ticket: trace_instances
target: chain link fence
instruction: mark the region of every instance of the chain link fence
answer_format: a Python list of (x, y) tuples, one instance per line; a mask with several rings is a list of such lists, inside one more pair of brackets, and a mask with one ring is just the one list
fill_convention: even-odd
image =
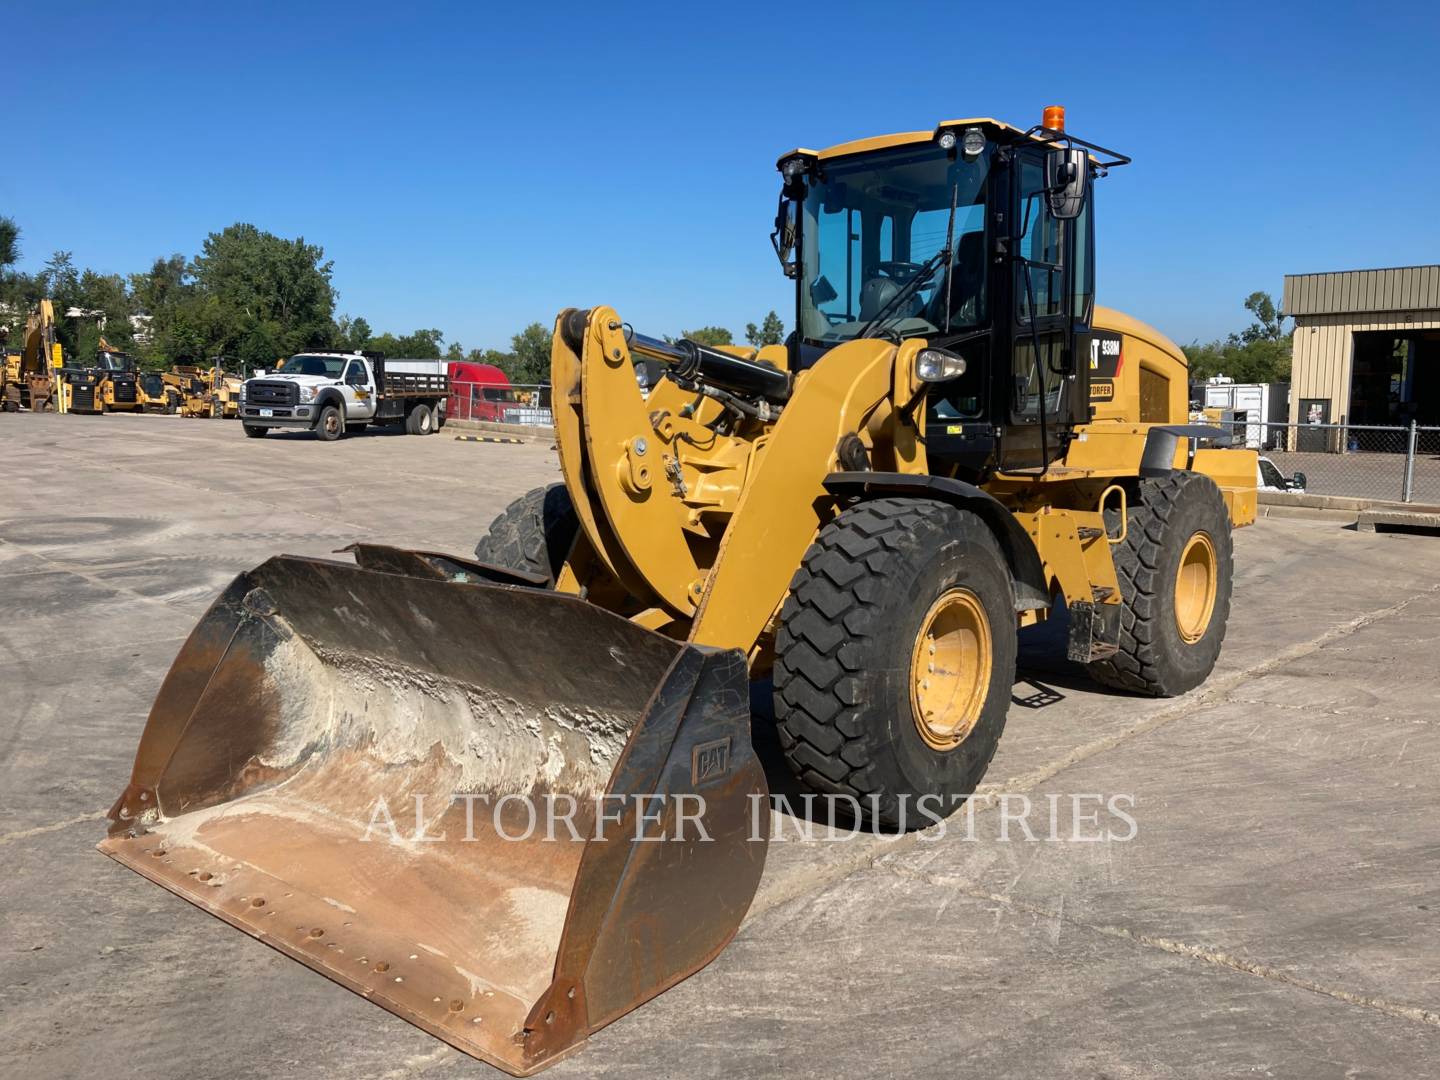
[[(1394, 427), (1237, 421), (1210, 424), (1227, 432), (1218, 443), (1258, 450), (1270, 465), (1261, 464), (1261, 486), (1276, 490), (1392, 501), (1440, 504), (1440, 427), (1417, 426)], [(452, 381), (447, 419), (553, 427), (550, 385), (505, 385)]]
[(1417, 426), (1392, 427), (1327, 424), (1291, 424), (1254, 421), (1211, 424), (1227, 431), (1228, 445), (1255, 449), (1275, 467), (1269, 470), (1262, 460), (1262, 486), (1312, 494), (1422, 503), (1440, 503), (1440, 427)]
[(451, 380), (451, 396), (447, 402), (446, 413), (448, 420), (466, 420), (539, 426), (553, 426), (553, 414), (551, 410), (551, 388), (547, 385), (500, 385), (488, 383), (459, 382)]

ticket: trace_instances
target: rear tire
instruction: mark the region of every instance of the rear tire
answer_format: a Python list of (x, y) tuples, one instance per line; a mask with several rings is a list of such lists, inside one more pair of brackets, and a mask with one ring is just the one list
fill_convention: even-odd
[[(998, 746), (1011, 698), (1017, 647), (1013, 586), (1005, 559), (990, 529), (976, 515), (930, 499), (879, 499), (847, 509), (821, 530), (795, 575), (781, 613), (774, 676), (774, 705), (782, 751), (796, 777), (814, 792), (856, 799), (863, 819), (890, 828), (916, 829), (951, 814), (975, 790)], [(965, 632), (976, 645), (967, 658), (926, 675), (927, 631), (954, 597), (974, 620)], [(953, 680), (960, 688), (930, 712), (918, 695), (931, 678)]]
[[(1209, 476), (1179, 469), (1163, 477), (1141, 481), (1137, 499), (1129, 505), (1126, 541), (1112, 548), (1123, 602), (1119, 650), (1113, 656), (1087, 664), (1090, 675), (1103, 685), (1153, 696), (1178, 696), (1200, 685), (1213, 670), (1225, 635), (1233, 583), (1233, 552), (1231, 522), (1220, 489)], [(1191, 595), (1182, 602), (1176, 592), (1181, 584), (1182, 555), (1187, 563), (1187, 582), (1204, 576), (1200, 564), (1208, 561), (1210, 581), (1203, 587), (1181, 587)]]
[(546, 577), (553, 588), (579, 532), (579, 521), (565, 484), (554, 484), (532, 490), (513, 502), (492, 522), (488, 531), (475, 547), (475, 559), (503, 568), (519, 570)]
[(314, 431), (316, 438), (322, 441), (337, 441), (344, 433), (344, 421), (338, 408), (333, 405), (328, 405), (321, 409)]
[(418, 404), (411, 409), (406, 418), (406, 430), (409, 435), (424, 435), (432, 433), (434, 429), (434, 417), (429, 407), (423, 404)]
[(260, 438), (266, 435), (270, 428), (255, 426), (243, 425), (244, 435), (248, 438)]

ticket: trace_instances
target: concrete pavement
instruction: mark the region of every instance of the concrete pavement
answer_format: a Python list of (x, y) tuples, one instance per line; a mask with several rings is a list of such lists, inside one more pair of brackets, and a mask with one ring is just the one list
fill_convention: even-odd
[[(1061, 658), (1051, 630), (1027, 631), (1007, 730), (967, 833), (801, 840), (773, 843), (759, 896), (735, 943), (708, 969), (603, 1031), (550, 1076), (614, 1076), (1424, 1076), (1440, 1071), (1440, 673), (1440, 539), (1355, 532), (1327, 522), (1268, 519), (1236, 536), (1237, 589), (1226, 647), (1211, 682), (1182, 700), (1150, 701), (1101, 691)], [(467, 553), (489, 519), (517, 494), (559, 477), (549, 448), (375, 434), (324, 445), (296, 435), (245, 441), (234, 423), (148, 416), (68, 417), (0, 416), (0, 449), (7, 471), (0, 507), (0, 935), (0, 1068), (6, 1075), (194, 1077), (485, 1077), (500, 1076), (98, 855), (102, 814), (125, 784), (135, 744), (159, 682), (189, 629), (228, 578), (278, 552), (323, 555), (359, 539)], [(1134, 822), (1131, 840), (1047, 840), (1051, 804), (1066, 835), (1076, 795), (1115, 800)], [(1123, 818), (1104, 810), (1082, 833), (1131, 831)], [(1025, 799), (1035, 841), (1017, 827)]]

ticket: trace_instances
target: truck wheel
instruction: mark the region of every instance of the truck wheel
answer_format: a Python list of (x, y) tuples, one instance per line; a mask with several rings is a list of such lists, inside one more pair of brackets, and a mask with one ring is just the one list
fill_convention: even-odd
[(409, 435), (422, 435), (432, 433), (434, 425), (433, 416), (429, 408), (423, 404), (416, 404), (406, 416), (406, 430)]
[(1018, 647), (1013, 587), (1005, 559), (990, 529), (976, 515), (934, 500), (882, 498), (847, 509), (822, 529), (805, 555), (781, 612), (774, 673), (774, 705), (782, 751), (797, 778), (814, 792), (856, 800), (863, 820), (890, 828), (914, 829), (949, 815), (975, 790), (998, 746), (1011, 698)]
[(1119, 648), (1113, 656), (1087, 664), (1091, 677), (1107, 686), (1154, 696), (1176, 696), (1203, 683), (1213, 669), (1226, 631), (1233, 581), (1232, 527), (1220, 489), (1208, 475), (1177, 470), (1164, 477), (1141, 481), (1137, 499), (1129, 505), (1126, 541), (1112, 548), (1123, 602)]
[(336, 441), (344, 435), (344, 422), (339, 410), (335, 405), (328, 405), (322, 408), (314, 430), (317, 439), (324, 441)]
[(492, 522), (487, 533), (475, 547), (475, 559), (503, 568), (520, 570), (547, 577), (553, 589), (578, 534), (579, 524), (570, 496), (563, 483), (534, 489), (513, 502)]
[(248, 425), (243, 425), (244, 435), (249, 438), (259, 438), (265, 436), (270, 428)]

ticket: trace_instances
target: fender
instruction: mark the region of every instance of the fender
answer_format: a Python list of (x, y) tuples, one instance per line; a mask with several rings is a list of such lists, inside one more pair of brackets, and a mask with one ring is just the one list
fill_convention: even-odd
[(1029, 535), (1006, 507), (983, 489), (959, 480), (936, 476), (885, 472), (856, 471), (831, 473), (822, 484), (831, 495), (860, 500), (895, 495), (935, 499), (975, 513), (990, 528), (1007, 560), (1015, 586), (1015, 607), (1018, 612), (1051, 607), (1047, 582), (1042, 562)]
[(1175, 456), (1181, 437), (1190, 440), (1223, 438), (1227, 433), (1221, 428), (1205, 425), (1155, 425), (1147, 433), (1139, 470), (1140, 477), (1153, 477), (1164, 476), (1173, 470)]
[(318, 421), (318, 412), (328, 405), (334, 405), (339, 409), (343, 421), (347, 418), (347, 411), (346, 402), (343, 395), (336, 387), (324, 387), (316, 396), (314, 403)]

